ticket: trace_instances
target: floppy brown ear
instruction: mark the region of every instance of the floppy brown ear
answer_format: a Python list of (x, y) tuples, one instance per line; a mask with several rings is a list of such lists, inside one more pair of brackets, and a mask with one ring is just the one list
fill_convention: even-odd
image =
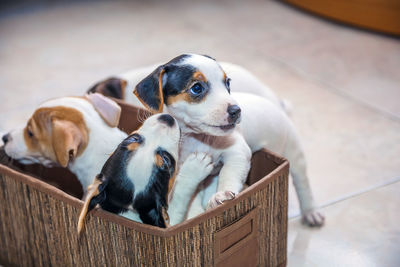
[(120, 118), (121, 112), (121, 107), (115, 102), (109, 98), (106, 97), (98, 93), (91, 93), (93, 94), (88, 94), (85, 96), (92, 104), (96, 110), (107, 124), (111, 127), (114, 127), (118, 126)]
[(87, 144), (87, 132), (84, 132), (84, 130), (79, 128), (79, 126), (70, 121), (64, 120), (52, 120), (52, 143), (56, 158), (59, 164), (63, 167), (67, 167), (70, 161), (76, 158), (78, 154), (80, 148), (84, 148)]
[(163, 76), (165, 72), (164, 66), (160, 66), (140, 82), (137, 85), (133, 93), (135, 94), (145, 107), (155, 113), (159, 113), (162, 112), (164, 103), (163, 92)]

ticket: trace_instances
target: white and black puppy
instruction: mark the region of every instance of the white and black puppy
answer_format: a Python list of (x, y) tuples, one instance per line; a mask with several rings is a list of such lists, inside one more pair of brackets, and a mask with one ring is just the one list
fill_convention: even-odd
[(118, 125), (121, 109), (116, 103), (100, 94), (92, 94), (85, 97), (65, 97), (53, 99), (45, 102), (35, 111), (25, 126), (10, 132), (2, 137), (6, 154), (10, 157), (24, 164), (38, 163), (50, 167), (55, 165), (65, 167), (74, 173), (82, 185), (84, 193), (115, 147), (128, 135), (116, 127)]
[[(165, 228), (170, 224), (174, 225), (184, 220), (189, 203), (198, 185), (213, 169), (211, 158), (205, 154), (191, 154), (180, 167), (179, 172), (176, 176), (180, 137), (180, 129), (175, 119), (167, 114), (157, 114), (148, 118), (139, 129), (122, 141), (104, 165), (101, 171), (94, 180), (93, 184), (89, 186), (89, 192), (80, 216), (78, 227), (78, 233), (82, 230), (84, 219), (87, 213), (97, 205), (103, 209), (123, 216), (136, 221)], [(174, 193), (169, 204), (168, 197), (174, 185)]]
[[(308, 181), (304, 154), (297, 134), (292, 124), (284, 112), (284, 105), (269, 88), (265, 86), (249, 72), (238, 66), (227, 63), (223, 64), (228, 70), (228, 75), (215, 60), (207, 56), (193, 55), (182, 55), (157, 68), (137, 85), (134, 92), (137, 98), (132, 98), (125, 92), (121, 96), (134, 105), (146, 107), (154, 112), (166, 111), (177, 119), (185, 136), (181, 153), (182, 158), (194, 150), (204, 151), (212, 155), (214, 161), (220, 161), (224, 164), (219, 177), (217, 193), (210, 199), (209, 206), (211, 207), (228, 199), (235, 193), (239, 192), (248, 170), (249, 151), (247, 143), (253, 152), (264, 147), (282, 155), (288, 158), (291, 164), (291, 172), (299, 200), (304, 222), (312, 226), (318, 226), (323, 224), (324, 218), (316, 209)], [(99, 91), (111, 96), (118, 97), (110, 94), (110, 88), (122, 92), (134, 84), (147, 68), (136, 70), (112, 79), (115, 86), (111, 86), (110, 80), (106, 80), (95, 85), (90, 91)], [(233, 77), (232, 88), (238, 92), (249, 92), (254, 94), (230, 95), (230, 81), (229, 77)], [(235, 130), (235, 124), (239, 122), (241, 112), (243, 123), (241, 129)]]

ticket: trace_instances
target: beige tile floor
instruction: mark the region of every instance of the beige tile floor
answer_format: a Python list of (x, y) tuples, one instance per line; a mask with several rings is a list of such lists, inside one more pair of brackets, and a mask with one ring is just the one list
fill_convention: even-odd
[(341, 26), (310, 16), (277, 1), (252, 0), (248, 1), (206, 1), (94, 2), (58, 3), (45, 1), (34, 4), (9, 4), (0, 8), (0, 115), (0, 131), (8, 130), (22, 123), (40, 102), (50, 97), (80, 94), (96, 80), (131, 68), (166, 60), (184, 52), (192, 52), (212, 55), (219, 60), (231, 61), (245, 66), (273, 88), (282, 97), (289, 99), (294, 107), (292, 117), (301, 136), (308, 157), (310, 179), (316, 199), (326, 215), (328, 224), (321, 229), (309, 229), (299, 224), (298, 207), (293, 188), (290, 189), (289, 266), (400, 266), (399, 190), (400, 182), (400, 40)]

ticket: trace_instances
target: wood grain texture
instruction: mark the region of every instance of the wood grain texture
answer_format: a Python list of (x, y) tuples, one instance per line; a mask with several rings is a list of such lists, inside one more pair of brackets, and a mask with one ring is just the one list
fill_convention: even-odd
[(389, 34), (400, 35), (400, 1), (396, 0), (283, 0), (286, 2), (301, 8), (325, 17), (350, 24), (356, 26), (365, 28)]

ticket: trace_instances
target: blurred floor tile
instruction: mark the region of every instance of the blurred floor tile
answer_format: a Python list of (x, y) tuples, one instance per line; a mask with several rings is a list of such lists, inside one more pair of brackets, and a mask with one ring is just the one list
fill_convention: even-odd
[(397, 211), (400, 200), (400, 182), (369, 192), (326, 208), (324, 210), (328, 218), (327, 224), (322, 229), (310, 229), (301, 225), (299, 219), (290, 221), (289, 226), (288, 251), (288, 266), (364, 266), (376, 266), (395, 267), (400, 265), (400, 229), (398, 225), (400, 215)]

